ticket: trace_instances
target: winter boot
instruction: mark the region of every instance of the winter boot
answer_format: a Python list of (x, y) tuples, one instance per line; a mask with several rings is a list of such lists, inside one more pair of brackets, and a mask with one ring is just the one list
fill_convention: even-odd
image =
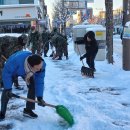
[(50, 54), (50, 57), (53, 57), (53, 54)]
[(49, 57), (46, 55), (44, 55), (44, 57)]
[(28, 117), (33, 118), (33, 119), (38, 117), (38, 115), (34, 113), (31, 109), (24, 108), (23, 115), (24, 116)]
[(69, 59), (67, 55), (66, 58), (67, 61)]
[(0, 121), (4, 120), (5, 118), (5, 113), (4, 115), (1, 111), (0, 114)]
[(51, 52), (50, 57), (53, 57), (54, 51), (52, 51), (52, 54)]
[(48, 57), (46, 53), (44, 53), (44, 57)]
[(62, 60), (61, 56), (58, 56), (54, 59), (57, 60)]
[(0, 85), (0, 90), (1, 92), (4, 88), (3, 87), (3, 82), (1, 80)]

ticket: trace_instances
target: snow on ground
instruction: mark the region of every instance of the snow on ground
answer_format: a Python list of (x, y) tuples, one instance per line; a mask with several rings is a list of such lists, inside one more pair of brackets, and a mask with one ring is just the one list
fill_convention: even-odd
[[(49, 57), (44, 58), (47, 64), (46, 71), (45, 83), (44, 98), (45, 101), (52, 104), (57, 105), (61, 104), (67, 107), (74, 117), (75, 123), (72, 127), (64, 126), (60, 125), (59, 122), (62, 119), (56, 113), (54, 109), (49, 107), (41, 107), (37, 105), (35, 112), (40, 116), (36, 119), (31, 119), (23, 117), (22, 114), (23, 109), (25, 106), (25, 101), (18, 99), (14, 98), (10, 100), (7, 112), (5, 121), (0, 122), (0, 129), (9, 130), (7, 129), (18, 130), (78, 130), (130, 130), (130, 86), (129, 88), (130, 82), (130, 71), (124, 71), (122, 68), (122, 46), (121, 41), (118, 36), (114, 36), (114, 64), (108, 64), (106, 60), (104, 61), (96, 61), (96, 71), (94, 79), (90, 78), (82, 77), (80, 73), (80, 68), (82, 67), (82, 63), (79, 60), (79, 58), (74, 51), (73, 47), (73, 43), (71, 39), (69, 39), (69, 60), (64, 59), (61, 61), (54, 61)], [(26, 97), (27, 89), (25, 83), (19, 77), (20, 85), (24, 87), (24, 90), (20, 91), (13, 88), (13, 92), (22, 96)], [(50, 51), (48, 55), (51, 53)]]

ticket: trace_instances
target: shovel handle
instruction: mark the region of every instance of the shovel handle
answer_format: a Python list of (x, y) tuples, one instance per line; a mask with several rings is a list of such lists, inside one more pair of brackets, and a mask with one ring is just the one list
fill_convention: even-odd
[[(13, 97), (25, 100), (26, 101), (34, 103), (38, 103), (40, 102), (32, 99), (31, 99), (20, 96), (17, 95), (13, 93), (8, 92), (7, 95), (7, 97), (11, 98), (12, 97)], [(56, 106), (48, 103), (45, 103), (44, 105), (49, 107), (56, 108)]]
[(6, 61), (8, 59), (3, 55), (0, 56)]
[(51, 104), (45, 103), (45, 106), (52, 107), (52, 108), (56, 108), (56, 106)]
[[(81, 54), (77, 43), (77, 48), (80, 56), (81, 58)], [(83, 60), (81, 60), (83, 65), (84, 66), (85, 66)]]

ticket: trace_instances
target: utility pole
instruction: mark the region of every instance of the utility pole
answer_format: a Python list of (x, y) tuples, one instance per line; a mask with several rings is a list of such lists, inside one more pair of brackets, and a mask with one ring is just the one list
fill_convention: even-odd
[(106, 41), (107, 49), (106, 60), (107, 58), (109, 65), (110, 63), (113, 64), (113, 0), (105, 0), (106, 14)]
[[(123, 58), (122, 56), (123, 62), (123, 69), (127, 71), (129, 70), (130, 72), (130, 59), (129, 61), (130, 57), (130, 52), (129, 54), (130, 50), (130, 37), (124, 37), (124, 35), (122, 40), (123, 50)], [(130, 0), (123, 0), (123, 19), (122, 23), (123, 27), (123, 30), (126, 30), (124, 29), (127, 22), (130, 21)], [(122, 35), (125, 34), (125, 31), (124, 31)], [(129, 29), (130, 30), (129, 26), (127, 29)]]

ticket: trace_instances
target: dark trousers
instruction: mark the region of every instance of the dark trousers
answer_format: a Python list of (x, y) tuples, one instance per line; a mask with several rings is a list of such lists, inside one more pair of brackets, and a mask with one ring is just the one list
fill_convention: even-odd
[(17, 87), (19, 86), (18, 80), (18, 76), (14, 76), (13, 78), (14, 86)]
[(92, 55), (94, 56), (88, 56), (86, 59), (86, 61), (89, 67), (93, 69), (95, 69), (95, 62), (94, 62), (96, 55)]
[[(7, 106), (9, 99), (7, 96), (7, 91), (10, 91), (5, 89), (4, 89), (1, 96), (1, 113), (5, 115), (6, 114)], [(30, 85), (28, 85), (28, 91), (27, 98), (29, 98), (35, 100), (35, 86), (34, 79), (32, 76), (30, 79)], [(26, 109), (31, 109), (31, 110), (35, 109), (35, 103), (29, 102), (27, 100), (26, 105)]]
[[(30, 84), (26, 87), (28, 87), (28, 91), (27, 98), (29, 98), (35, 100), (35, 85), (33, 75), (30, 79)], [(29, 102), (27, 100), (26, 105), (27, 110), (28, 109), (32, 109), (31, 110), (35, 109), (35, 103)]]
[(4, 89), (1, 96), (1, 112), (4, 116), (6, 113), (7, 106), (9, 99), (7, 96), (7, 93), (9, 90)]
[(47, 55), (48, 50), (46, 49), (44, 49), (44, 56), (48, 56)]
[(49, 44), (47, 43), (43, 45), (44, 56), (46, 56), (48, 52), (49, 48)]

